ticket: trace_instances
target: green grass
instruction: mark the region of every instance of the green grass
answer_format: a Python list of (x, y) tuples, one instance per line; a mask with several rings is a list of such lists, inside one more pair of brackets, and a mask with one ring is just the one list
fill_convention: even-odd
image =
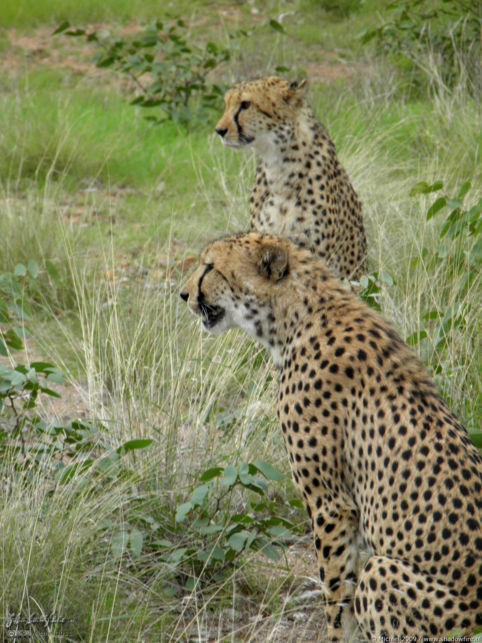
[[(287, 473), (289, 469), (275, 415), (276, 377), (264, 352), (235, 330), (217, 338), (204, 334), (177, 294), (184, 279), (180, 262), (215, 236), (248, 228), (248, 196), (254, 172), (254, 157), (224, 148), (212, 131), (218, 115), (191, 133), (169, 123), (154, 127), (144, 119), (145, 112), (128, 104), (131, 88), (108, 70), (84, 73), (29, 57), (3, 39), (1, 46), (15, 61), (0, 73), (0, 271), (11, 270), (20, 262), (37, 261), (40, 270), (33, 299), (29, 353), (64, 367), (69, 384), (61, 392), (81, 406), (86, 416), (103, 420), (112, 448), (139, 436), (153, 438), (151, 447), (124, 457), (127, 474), (116, 478), (75, 475), (71, 483), (58, 486), (41, 466), (23, 480), (7, 460), (0, 466), (10, 488), (2, 502), (1, 610), (32, 614), (57, 612), (69, 621), (61, 632), (77, 640), (181, 640), (207, 632), (247, 639), (257, 631), (269, 636), (297, 609), (293, 601), (300, 586), (283, 564), (273, 565), (257, 554), (210, 586), (198, 585), (191, 593), (182, 588), (187, 566), (165, 562), (152, 540), (169, 538), (171, 553), (188, 538), (172, 529), (174, 507), (185, 501), (205, 468), (262, 458)], [(425, 220), (431, 198), (408, 195), (415, 182), (441, 179), (450, 195), (466, 180), (471, 180), (470, 204), (480, 196), (480, 113), (461, 83), (454, 91), (414, 96), (400, 70), (362, 50), (350, 35), (373, 18), (374, 3), (364, 3), (361, 11), (341, 20), (318, 9), (316, 3), (299, 1), (289, 6), (295, 13), (283, 19), (289, 35), (282, 38), (263, 24), (267, 16), (277, 17), (286, 7), (274, 1), (260, 15), (250, 13), (251, 4), (241, 4), (235, 18), (220, 17), (219, 8), (201, 2), (187, 12), (195, 17), (192, 37), (223, 37), (237, 25), (258, 30), (219, 74), (226, 83), (285, 65), (301, 76), (309, 63), (330, 62), (334, 47), (356, 74), (330, 83), (311, 82), (310, 100), (335, 142), (340, 156), (362, 200), (369, 243), (370, 269), (391, 273), (397, 284), (383, 288), (382, 307), (403, 338), (427, 325), (428, 339), (416, 348), (459, 417), (471, 428), (480, 425), (480, 376), (477, 364), (479, 280), (465, 293), (463, 302), (471, 306), (465, 329), (453, 328), (445, 351), (434, 350), (434, 328), (421, 320), (425, 311), (450, 305), (458, 295), (459, 278), (414, 261), (424, 248), (437, 249), (442, 219)], [(0, 23), (30, 32), (36, 24), (52, 26), (61, 20), (92, 21), (152, 16), (152, 2), (71, 4), (66, 2), (2, 3)], [(139, 557), (127, 549), (121, 559), (115, 557), (111, 545), (119, 531), (135, 526), (143, 531), (146, 543)], [(294, 521), (306, 527), (305, 515), (282, 504), (295, 494), (289, 479), (271, 488), (270, 496)], [(89, 56), (79, 42), (52, 39), (47, 48), (86, 62)], [(70, 409), (41, 402), (43, 412), (65, 422)], [(243, 510), (247, 497), (237, 491), (230, 500), (233, 512)], [(156, 532), (140, 515), (154, 519), (161, 525)], [(302, 637), (302, 626), (293, 621), (293, 637)], [(46, 268), (49, 260), (59, 272), (55, 280)], [(227, 623), (225, 609), (239, 614)]]
[[(169, 172), (172, 160), (183, 163), (183, 133), (171, 123), (155, 128), (142, 118), (117, 91), (106, 91), (91, 79), (84, 81), (64, 70), (38, 70), (15, 79), (5, 78), (11, 90), (2, 96), (1, 174), (12, 179), (31, 177), (43, 179), (50, 176), (76, 180), (85, 186), (98, 180), (105, 184), (124, 184), (138, 186), (152, 181), (172, 178)], [(185, 163), (187, 169), (193, 177), (193, 169)]]
[(174, 6), (163, 7), (157, 0), (106, 0), (100, 3), (95, 0), (86, 0), (82, 2), (76, 2), (72, 0), (39, 0), (34, 3), (24, 0), (17, 2), (10, 0), (4, 0), (0, 8), (0, 24), (5, 27), (14, 27), (27, 28), (43, 24), (51, 25), (59, 23), (67, 19), (73, 22), (85, 22), (89, 23), (112, 20), (148, 19), (165, 13), (166, 9), (175, 15), (179, 15), (187, 10), (190, 14), (194, 8), (206, 4), (201, 0), (192, 0), (188, 2), (181, 0)]

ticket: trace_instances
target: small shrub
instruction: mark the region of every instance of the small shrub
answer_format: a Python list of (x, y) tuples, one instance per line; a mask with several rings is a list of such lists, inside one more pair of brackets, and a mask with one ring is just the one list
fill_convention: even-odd
[[(203, 45), (192, 43), (188, 31), (188, 26), (181, 18), (169, 23), (154, 21), (138, 34), (124, 38), (111, 36), (108, 32), (82, 27), (72, 27), (69, 22), (64, 22), (53, 33), (75, 37), (84, 37), (86, 41), (94, 43), (99, 50), (94, 59), (97, 67), (102, 68), (110, 67), (130, 77), (138, 88), (137, 96), (132, 100), (132, 104), (147, 108), (159, 107), (164, 114), (164, 119), (186, 124), (204, 119), (208, 110), (218, 106), (224, 92), (224, 87), (207, 79), (208, 74), (222, 63), (230, 60), (230, 51), (226, 47), (222, 47), (211, 41)], [(162, 120), (150, 114), (149, 119), (155, 121)]]
[(393, 287), (396, 283), (394, 279), (386, 272), (375, 272), (361, 276), (358, 281), (353, 280), (349, 283), (359, 292), (359, 296), (370, 306), (376, 310), (381, 311), (382, 309), (381, 305), (382, 291), (383, 286)]
[[(426, 268), (436, 281), (447, 286), (441, 288), (443, 304), (437, 308), (430, 308), (421, 316), (426, 326), (407, 337), (407, 344), (414, 345), (430, 341), (430, 345), (437, 357), (433, 369), (434, 375), (440, 374), (445, 369), (450, 369), (445, 358), (449, 343), (453, 342), (455, 333), (463, 333), (468, 337), (479, 337), (478, 318), (474, 306), (479, 306), (478, 300), (469, 296), (471, 289), (477, 289), (482, 267), (482, 198), (469, 207), (464, 207), (464, 201), (471, 188), (470, 182), (465, 182), (453, 198), (443, 192), (443, 182), (437, 181), (431, 184), (422, 181), (412, 188), (411, 195), (426, 194), (437, 192), (441, 193), (428, 209), (426, 215), (427, 220), (447, 214), (439, 233), (439, 245), (435, 248), (422, 247), (421, 256), (413, 260), (412, 267), (422, 262)], [(482, 449), (482, 432), (475, 429), (471, 433), (474, 443)]]
[(476, 3), (463, 0), (445, 0), (435, 5), (424, 0), (401, 1), (397, 0), (387, 6), (392, 18), (379, 27), (362, 29), (358, 34), (364, 43), (375, 40), (378, 54), (388, 54), (403, 68), (407, 69), (413, 74), (412, 81), (419, 89), (426, 84), (426, 54), (432, 52), (440, 69), (442, 83), (452, 89), (460, 75), (461, 67), (466, 67), (474, 95), (480, 90), (481, 77), (480, 72), (480, 35), (482, 27), (482, 13)]
[[(62, 397), (50, 387), (65, 380), (61, 370), (48, 362), (34, 360), (28, 364), (18, 363), (11, 365), (0, 364), (0, 456), (11, 461), (15, 471), (35, 471), (40, 466), (49, 472), (57, 483), (64, 484), (76, 474), (90, 470), (99, 472), (108, 477), (121, 473), (118, 465), (121, 458), (126, 452), (148, 446), (153, 440), (131, 440), (114, 449), (107, 440), (108, 430), (101, 424), (73, 420), (63, 424), (48, 422), (40, 417), (37, 411), (38, 397), (42, 394), (57, 398)], [(35, 281), (40, 269), (35, 261), (29, 261), (27, 266), (18, 263), (13, 273), (0, 273), (0, 354), (5, 356), (24, 348), (24, 339), (32, 335), (24, 323), (29, 319), (30, 307), (27, 296), (35, 294)]]
[[(287, 509), (281, 506), (279, 501), (267, 497), (268, 486), (264, 478), (271, 481), (281, 481), (285, 476), (265, 461), (259, 460), (253, 462), (226, 466), (215, 466), (205, 471), (198, 480), (202, 483), (193, 490), (189, 500), (177, 507), (175, 518), (178, 527), (187, 532), (190, 545), (175, 549), (167, 555), (166, 562), (182, 561), (189, 562), (192, 572), (186, 583), (186, 588), (191, 590), (201, 573), (204, 580), (220, 578), (225, 570), (237, 565), (243, 555), (250, 551), (259, 551), (274, 561), (279, 561), (284, 539), (295, 531), (293, 524), (280, 514)], [(238, 489), (249, 494), (242, 511), (232, 509), (232, 493)], [(293, 500), (286, 503), (291, 507), (300, 507), (300, 501)]]

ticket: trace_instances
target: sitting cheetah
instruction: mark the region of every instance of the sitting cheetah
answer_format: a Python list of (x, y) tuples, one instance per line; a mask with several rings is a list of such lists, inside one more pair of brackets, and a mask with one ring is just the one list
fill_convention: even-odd
[[(358, 628), (373, 641), (413, 641), (438, 640), (456, 627), (468, 632), (482, 623), (482, 534), (480, 518), (482, 505), (482, 461), (469, 436), (437, 392), (420, 361), (381, 316), (351, 293), (316, 256), (286, 239), (251, 232), (223, 238), (208, 245), (201, 253), (200, 264), (180, 293), (193, 312), (201, 317), (204, 327), (215, 333), (235, 326), (243, 328), (267, 347), (280, 371), (278, 414), (294, 477), (312, 521), (319, 573), (326, 600), (327, 640), (349, 642)], [(370, 558), (359, 572), (358, 555), (360, 548), (368, 549)]]
[(258, 231), (286, 237), (296, 237), (327, 262), (341, 278), (357, 278), (366, 271), (366, 242), (360, 203), (344, 169), (338, 161), (333, 143), (323, 127), (316, 119), (304, 97), (308, 81), (289, 83), (281, 78), (270, 76), (240, 83), (226, 93), (224, 114), (217, 124), (216, 130), (225, 144), (240, 149), (252, 144), (259, 157), (255, 181), (250, 200), (251, 228)]

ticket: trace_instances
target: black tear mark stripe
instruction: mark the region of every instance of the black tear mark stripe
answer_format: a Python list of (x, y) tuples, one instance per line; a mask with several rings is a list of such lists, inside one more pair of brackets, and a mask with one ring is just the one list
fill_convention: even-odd
[(249, 137), (244, 134), (240, 125), (238, 118), (240, 113), (243, 109), (241, 105), (240, 105), (237, 111), (234, 116), (234, 121), (236, 125), (238, 133), (238, 136), (240, 140), (246, 143), (251, 143), (254, 139), (254, 137)]
[(207, 264), (203, 273), (200, 278), (198, 285), (198, 289), (197, 298), (198, 306), (201, 307), (205, 300), (204, 296), (201, 291), (202, 282), (207, 273), (211, 271), (213, 268), (213, 264)]

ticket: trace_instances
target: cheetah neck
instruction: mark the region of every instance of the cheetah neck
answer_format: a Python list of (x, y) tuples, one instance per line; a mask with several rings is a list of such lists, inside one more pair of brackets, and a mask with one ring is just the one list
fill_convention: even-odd
[[(262, 326), (257, 326), (257, 333), (243, 325), (254, 338), (261, 342), (270, 353), (277, 369), (282, 370), (286, 359), (296, 345), (303, 344), (306, 340), (305, 334), (308, 320), (316, 310), (320, 319), (325, 319), (324, 327), (326, 331), (330, 325), (324, 314), (324, 309), (329, 308), (333, 310), (339, 303), (341, 311), (346, 303), (346, 295), (349, 300), (351, 296), (337, 280), (333, 279), (330, 273), (324, 271), (316, 278), (307, 283), (302, 271), (294, 270), (290, 276), (291, 284), (280, 283), (280, 293), (271, 299), (269, 313), (264, 316)], [(323, 288), (318, 287), (323, 283)]]
[(297, 120), (293, 123), (283, 123), (275, 131), (267, 134), (254, 144), (255, 148), (258, 153), (261, 163), (261, 167), (264, 172), (272, 193), (286, 198), (294, 191), (299, 180), (299, 171), (303, 172), (303, 159), (314, 144), (314, 125), (316, 121), (310, 108), (306, 107), (297, 114)]

